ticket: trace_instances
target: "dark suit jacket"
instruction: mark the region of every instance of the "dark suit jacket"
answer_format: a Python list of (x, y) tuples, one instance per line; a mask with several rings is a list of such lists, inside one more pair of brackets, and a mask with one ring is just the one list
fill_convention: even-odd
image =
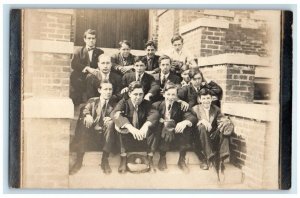
[[(154, 97), (157, 94), (160, 88), (158, 84), (156, 83), (154, 78), (152, 75), (145, 73), (144, 74), (141, 80), (141, 84), (142, 84), (144, 89), (143, 89), (145, 94), (150, 93), (152, 93)], [(122, 87), (128, 87), (131, 82), (136, 81), (136, 76), (135, 72), (130, 72), (125, 74), (122, 79)]]
[(87, 65), (93, 68), (98, 68), (98, 58), (102, 53), (103, 55), (104, 51), (100, 49), (96, 48), (94, 49), (92, 57), (92, 61), (90, 61), (87, 48), (86, 47), (83, 47), (76, 49), (72, 57), (71, 64), (72, 69), (77, 72), (79, 72), (81, 73), (82, 71)]
[[(197, 120), (196, 116), (191, 113), (191, 111), (185, 111), (181, 110), (181, 104), (177, 102), (174, 102), (171, 109), (171, 119), (173, 119), (174, 120), (176, 124), (184, 120), (189, 120), (194, 126), (197, 122)], [(165, 101), (160, 101), (153, 103), (153, 105), (154, 109), (158, 110), (159, 114), (161, 118), (164, 118), (166, 111), (166, 105)]]
[[(98, 90), (100, 82), (101, 82), (102, 78), (100, 71), (96, 71), (98, 72), (94, 74), (90, 74), (88, 77), (87, 84), (87, 96), (90, 97), (94, 97), (99, 96)], [(111, 84), (112, 84), (113, 88), (113, 95), (118, 96), (116, 97), (121, 98), (121, 96), (120, 92), (122, 87), (121, 86), (122, 81), (118, 74), (111, 72), (110, 73), (108, 79)], [(90, 78), (92, 79), (89, 79)]]
[[(188, 102), (190, 107), (192, 107), (197, 104), (197, 99), (198, 95), (197, 92), (194, 87), (190, 84), (190, 85), (182, 87), (178, 90), (178, 97), (186, 102)], [(222, 88), (214, 82), (212, 81), (205, 85), (205, 86), (212, 91), (213, 96), (215, 96), (219, 99), (217, 101), (213, 101), (214, 103), (219, 104), (219, 100), (221, 100), (222, 96)]]
[[(100, 100), (100, 98), (98, 97), (93, 97), (95, 98), (90, 98), (85, 106), (82, 111), (82, 113), (83, 117), (84, 117), (89, 114), (90, 115), (94, 118), (97, 117), (97, 113), (96, 111), (98, 107)], [(117, 99), (115, 97), (111, 97), (109, 101), (108, 100), (107, 108), (105, 114), (106, 117), (110, 117), (111, 111), (112, 113), (113, 109), (117, 103)]]
[(212, 130), (210, 131), (215, 131), (217, 129), (218, 125), (218, 121), (220, 121), (224, 116), (221, 112), (219, 107), (218, 107), (215, 105), (211, 105), (209, 112), (209, 118), (207, 118), (205, 112), (204, 108), (202, 104), (198, 104), (192, 108), (192, 113), (197, 116), (198, 120), (205, 119), (210, 122), (211, 126), (212, 126)]
[[(126, 124), (132, 123), (134, 108), (131, 99), (125, 100), (127, 99), (121, 99), (113, 111), (111, 115), (112, 118), (115, 123), (116, 126), (120, 128)], [(159, 115), (158, 111), (154, 109), (149, 101), (143, 100), (141, 104), (139, 105), (138, 110), (138, 114), (139, 126), (141, 126), (147, 121), (149, 121), (153, 124), (150, 126), (155, 126), (158, 122)]]
[(130, 53), (126, 60), (126, 64), (124, 64), (123, 59), (121, 55), (121, 53), (116, 53), (118, 54), (114, 54), (111, 58), (112, 64), (112, 71), (117, 73), (122, 74), (119, 70), (117, 66), (119, 65), (123, 66), (127, 66), (132, 65), (134, 64), (134, 60), (135, 56), (131, 54)]
[(143, 55), (143, 59), (146, 64), (146, 71), (155, 71), (155, 73), (158, 73), (160, 70), (158, 61), (160, 57), (161, 56), (155, 55), (154, 56), (152, 62), (152, 64), (150, 65), (148, 65), (147, 56), (146, 54), (144, 57)]

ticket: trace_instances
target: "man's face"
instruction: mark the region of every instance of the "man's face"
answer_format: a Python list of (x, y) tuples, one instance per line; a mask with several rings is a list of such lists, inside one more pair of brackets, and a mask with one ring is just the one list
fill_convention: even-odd
[(156, 50), (154, 47), (155, 46), (147, 46), (146, 51), (148, 57), (154, 57)]
[(123, 43), (120, 49), (120, 52), (123, 57), (128, 57), (130, 53), (130, 49), (131, 50), (129, 46)]
[(106, 74), (110, 72), (111, 70), (111, 61), (110, 57), (108, 57), (104, 56), (106, 57), (102, 57), (99, 59), (98, 66), (98, 67), (102, 73)]
[(140, 105), (143, 100), (144, 94), (143, 89), (141, 88), (137, 88), (133, 90), (134, 91), (129, 92), (129, 96), (131, 100), (134, 105)]
[(166, 75), (166, 73), (167, 75), (170, 71), (171, 66), (170, 59), (163, 59), (160, 63), (160, 68), (162, 73)]
[(204, 107), (205, 108), (207, 109), (210, 108), (212, 101), (212, 96), (208, 94), (209, 95), (201, 95), (199, 99), (199, 96), (198, 98), (200, 102)]
[(137, 74), (143, 74), (144, 73), (146, 68), (145, 64), (141, 61), (139, 61), (134, 64), (134, 68)]
[(190, 82), (189, 71), (190, 70), (186, 70), (182, 72), (181, 76), (185, 82)]
[(174, 44), (172, 44), (176, 52), (177, 50), (177, 52), (181, 51), (181, 50), (183, 46), (183, 44), (181, 40), (177, 40), (172, 43)]
[(84, 41), (87, 47), (92, 48), (94, 48), (96, 43), (96, 36), (91, 34), (87, 34), (85, 38), (84, 37)]
[(169, 89), (166, 91), (165, 92), (163, 96), (164, 96), (165, 100), (166, 101), (170, 103), (173, 103), (177, 98), (177, 90), (176, 88), (172, 88), (170, 89)]
[(202, 82), (202, 77), (200, 73), (199, 73), (195, 75), (191, 80), (192, 85), (195, 87), (200, 87)]
[(98, 89), (99, 94), (100, 92), (101, 97), (107, 100), (111, 98), (113, 91), (112, 84), (108, 83), (104, 83), (100, 86), (102, 87)]

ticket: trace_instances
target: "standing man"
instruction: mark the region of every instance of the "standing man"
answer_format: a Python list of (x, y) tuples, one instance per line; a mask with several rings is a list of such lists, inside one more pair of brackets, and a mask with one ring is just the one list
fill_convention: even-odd
[(84, 108), (79, 117), (75, 131), (75, 136), (74, 140), (71, 145), (72, 150), (75, 150), (77, 154), (77, 159), (74, 165), (70, 170), (70, 175), (74, 174), (79, 171), (82, 165), (84, 155), (91, 140), (90, 136), (100, 134), (100, 137), (104, 140), (103, 153), (101, 163), (101, 168), (105, 174), (111, 173), (111, 169), (109, 165), (108, 158), (113, 146), (115, 145), (115, 133), (114, 124), (110, 116), (111, 113), (117, 102), (115, 98), (112, 96), (113, 90), (112, 84), (107, 81), (103, 81), (100, 85), (98, 89), (100, 97), (91, 98), (87, 103)]
[(98, 66), (97, 64), (99, 56), (104, 53), (103, 50), (96, 48), (96, 31), (91, 29), (88, 29), (84, 34), (84, 41), (86, 45), (80, 48), (76, 49), (72, 57), (71, 63), (71, 67), (73, 70), (70, 77), (71, 90), (70, 91), (70, 96), (73, 101), (74, 105), (78, 105), (86, 100), (84, 98), (86, 90), (86, 78), (88, 74), (93, 72)]
[(103, 54), (98, 57), (98, 68), (92, 73), (87, 76), (87, 97), (90, 98), (99, 96), (98, 87), (99, 89), (99, 84), (104, 81), (108, 81), (112, 84), (113, 88), (113, 95), (118, 97), (119, 99), (121, 96), (120, 92), (121, 90), (121, 78), (116, 73), (112, 72), (111, 71), (112, 64), (111, 61), (111, 57), (108, 56), (104, 54)]
[(135, 72), (126, 73), (123, 77), (122, 80), (122, 86), (124, 87), (121, 91), (122, 95), (128, 92), (128, 87), (130, 83), (134, 81), (138, 81), (142, 84), (144, 93), (144, 99), (149, 101), (154, 97), (156, 96), (159, 91), (160, 87), (159, 86), (156, 82), (153, 76), (145, 72), (146, 66), (145, 59), (142, 58), (144, 57), (135, 57), (134, 62), (134, 68)]
[(196, 67), (197, 65), (196, 61), (195, 63), (195, 58), (187, 49), (183, 48), (183, 38), (179, 35), (174, 35), (171, 40), (172, 46), (173, 48), (168, 52), (166, 54), (171, 57), (172, 61), (172, 66), (171, 70), (180, 76), (181, 72), (188, 69), (191, 67)]
[(150, 40), (145, 44), (145, 48), (146, 54), (143, 58), (147, 61), (145, 61), (146, 65), (146, 72), (150, 74), (159, 73), (160, 70), (159, 65), (159, 56), (157, 55), (155, 55), (157, 48), (156, 44), (151, 40)]

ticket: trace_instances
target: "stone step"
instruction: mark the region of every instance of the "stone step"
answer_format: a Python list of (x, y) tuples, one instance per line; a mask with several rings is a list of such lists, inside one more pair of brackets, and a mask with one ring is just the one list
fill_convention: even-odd
[[(177, 167), (178, 153), (172, 152), (167, 153), (168, 170), (162, 172), (158, 170), (154, 173), (145, 173), (139, 174), (127, 173), (123, 175), (118, 173), (119, 158), (118, 154), (110, 157), (110, 164), (113, 172), (109, 175), (105, 175), (102, 171), (99, 165), (100, 164), (101, 154), (100, 152), (89, 152), (85, 155), (83, 167), (77, 173), (69, 177), (69, 188), (88, 188), (93, 189), (97, 188), (106, 189), (245, 189), (246, 187), (242, 181), (242, 171), (227, 162), (225, 164), (226, 170), (225, 168), (224, 179), (222, 182), (218, 182), (216, 173), (213, 169), (205, 170), (200, 169), (198, 159), (190, 152), (187, 154), (188, 164), (190, 171), (189, 173), (184, 173)], [(154, 160), (155, 167), (156, 165), (157, 167), (158, 155), (155, 155)]]

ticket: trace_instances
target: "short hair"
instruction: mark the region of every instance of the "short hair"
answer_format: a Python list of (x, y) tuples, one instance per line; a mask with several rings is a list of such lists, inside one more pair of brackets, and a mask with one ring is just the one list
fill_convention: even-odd
[(175, 89), (178, 90), (178, 86), (174, 83), (169, 81), (168, 80), (164, 87), (163, 92), (164, 93), (169, 90), (171, 89)]
[(189, 75), (190, 79), (193, 79), (195, 75), (200, 74), (202, 78), (202, 82), (205, 82), (202, 72), (199, 70), (199, 67), (193, 67), (195, 68), (190, 68), (189, 71)]
[(152, 40), (151, 40), (147, 41), (147, 43), (145, 45), (145, 49), (149, 46), (151, 46), (155, 48), (156, 50), (157, 48), (157, 47), (154, 41)]
[(96, 37), (96, 30), (89, 29), (85, 31), (83, 36), (84, 36), (85, 39), (87, 35), (88, 34), (95, 35)]
[(162, 60), (169, 59), (170, 61), (170, 65), (172, 61), (170, 57), (166, 55), (162, 55), (162, 57), (161, 55), (158, 61), (159, 65), (160, 65)]
[(141, 61), (141, 62), (145, 64), (145, 67), (147, 63), (147, 59), (142, 56), (136, 56), (134, 59), (134, 64)]
[(111, 84), (113, 88), (113, 86), (112, 83), (110, 81), (106, 80), (105, 80), (99, 83), (99, 89), (102, 89), (102, 85), (105, 84)]
[(128, 92), (132, 92), (134, 89), (138, 89), (139, 88), (143, 89), (143, 87), (140, 81), (134, 81), (130, 83), (128, 87)]
[(130, 49), (131, 47), (131, 45), (129, 41), (127, 40), (123, 40), (119, 42), (119, 48), (123, 47), (122, 46), (122, 44), (124, 44), (128, 46)]
[(203, 89), (202, 87), (198, 93), (198, 94), (199, 99), (201, 96), (208, 95), (213, 96), (213, 94), (211, 90), (206, 87), (203, 87)]
[(101, 54), (98, 58), (98, 62), (99, 62), (101, 58), (107, 57), (111, 60), (109, 61), (112, 61), (112, 57), (106, 54)]
[(182, 44), (183, 42), (183, 38), (179, 35), (174, 35), (171, 39), (171, 41), (172, 45), (175, 41), (180, 40), (181, 40)]

